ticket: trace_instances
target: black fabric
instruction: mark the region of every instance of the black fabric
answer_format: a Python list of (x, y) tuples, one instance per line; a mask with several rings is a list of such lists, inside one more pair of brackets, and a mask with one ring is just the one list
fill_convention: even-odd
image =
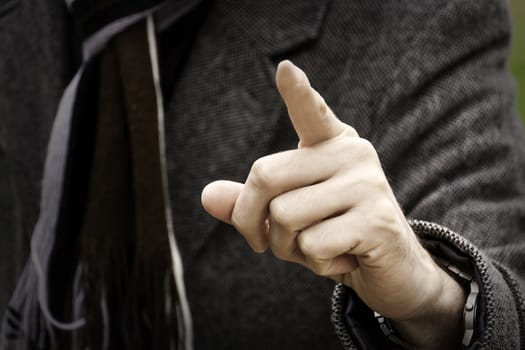
[[(341, 349), (329, 320), (329, 299), (334, 284), (298, 266), (277, 261), (269, 254), (254, 254), (233, 228), (215, 223), (202, 209), (199, 196), (206, 183), (221, 178), (243, 181), (254, 159), (269, 153), (296, 147), (297, 142), (273, 82), (271, 53), (288, 51), (305, 41), (315, 42), (287, 56), (306, 71), (312, 82), (337, 115), (375, 145), (397, 199), (408, 216), (446, 225), (477, 246), (487, 262), (491, 295), (487, 295), (487, 331), (481, 341), (487, 349), (518, 349), (524, 323), (518, 300), (522, 294), (501, 271), (520, 279), (525, 270), (523, 265), (525, 145), (520, 124), (514, 113), (512, 79), (504, 69), (510, 28), (504, 0), (454, 1), (418, 0), (387, 2), (380, 0), (360, 1), (332, 0), (327, 10), (324, 1), (282, 0), (253, 1), (225, 0), (216, 1), (198, 34), (170, 102), (166, 118), (166, 134), (173, 214), (185, 264), (187, 288), (194, 319), (195, 349)], [(3, 236), (23, 238), (2, 241), (0, 258), (14, 276), (27, 256), (26, 240), (36, 216), (39, 178), (50, 123), (65, 82), (70, 78), (67, 48), (62, 0), (48, 0), (21, 7), (0, 19), (0, 47), (10, 47), (0, 62), (0, 110), (5, 160), (0, 179), (12, 185), (11, 195), (0, 198), (14, 214), (0, 217), (1, 226), (19, 228), (20, 235)], [(5, 294), (13, 289), (13, 282), (6, 282)], [(501, 263), (502, 270), (494, 268), (493, 261)]]
[[(355, 343), (361, 349), (403, 349), (399, 345), (387, 340), (380, 329), (378, 321), (375, 318), (373, 312), (357, 295), (351, 288), (347, 288), (347, 292), (345, 318), (349, 333), (352, 337)], [(482, 281), (471, 260), (457, 248), (437, 239), (433, 239), (425, 238), (420, 241), (426, 249), (434, 256), (442, 259), (457, 267), (462, 271), (472, 275), (478, 284), (478, 286), (482, 286)], [(476, 349), (479, 345), (479, 336), (484, 333), (487, 326), (485, 317), (486, 309), (484, 294), (485, 292), (481, 287), (479, 301), (477, 307), (477, 316), (475, 320), (473, 341), (469, 349)], [(457, 281), (466, 289), (469, 285), (462, 280)], [(455, 275), (453, 279), (458, 279)]]
[(86, 207), (80, 232), (81, 246), (80, 264), (82, 289), (84, 293), (83, 312), (87, 324), (79, 331), (79, 347), (102, 348), (105, 340), (110, 348), (145, 349), (167, 349), (178, 343), (177, 324), (177, 294), (173, 276), (164, 190), (159, 135), (157, 102), (145, 19), (118, 34), (101, 54), (101, 83), (98, 105), (98, 123), (94, 148), (93, 166), (90, 173)]
[[(101, 347), (104, 332), (109, 326), (103, 324), (103, 316), (101, 312), (101, 298), (105, 298), (111, 322), (122, 326), (113, 329), (109, 341), (112, 348), (124, 347), (121, 331), (126, 329), (122, 310), (119, 306), (125, 298), (127, 282), (130, 274), (134, 243), (133, 206), (132, 183), (129, 147), (129, 137), (127, 129), (118, 72), (118, 63), (114, 51), (114, 45), (110, 45), (102, 54), (100, 71), (101, 83), (98, 95), (91, 90), (90, 95), (96, 94), (98, 98), (97, 127), (94, 133), (95, 141), (93, 150), (94, 156), (93, 165), (89, 173), (88, 191), (80, 234), (82, 250), (81, 260), (83, 265), (82, 286), (85, 294), (83, 308), (86, 325), (80, 332), (80, 342), (94, 348)], [(132, 317), (130, 324), (136, 319)]]
[[(97, 123), (97, 113), (98, 106), (91, 92), (99, 90), (99, 61), (96, 57), (86, 66), (84, 75), (79, 84), (79, 89), (77, 93), (78, 103), (74, 106), (72, 123), (65, 172), (65, 181), (63, 185), (63, 193), (57, 227), (54, 246), (50, 257), (48, 274), (49, 282), (49, 303), (52, 314), (57, 315), (59, 319), (67, 322), (72, 321), (70, 312), (71, 308), (70, 302), (72, 297), (71, 288), (79, 256), (80, 243), (78, 234), (71, 234), (80, 232), (86, 205), (87, 190), (91, 169), (94, 146), (94, 136)], [(60, 346), (68, 347), (68, 341), (59, 334), (57, 340)]]
[(188, 57), (197, 32), (205, 19), (211, 5), (212, 0), (206, 0), (201, 2), (187, 14), (164, 31), (158, 34), (158, 47), (161, 82), (165, 105), (168, 104), (178, 77), (182, 68)]
[[(46, 292), (52, 316), (40, 315), (34, 290), (20, 290), (14, 299), (17, 308), (24, 295), (30, 295), (33, 304), (21, 302), (24, 316), (14, 307), (7, 320), (10, 330), (5, 335), (12, 345), (21, 348), (83, 349), (87, 348), (174, 349), (183, 338), (178, 322), (180, 309), (173, 271), (169, 236), (164, 174), (158, 119), (159, 114), (153, 68), (157, 62), (151, 62), (146, 18), (117, 33), (89, 62), (84, 62), (71, 114), (71, 127), (67, 142), (64, 177), (56, 228), (35, 245), (52, 244), (49, 261), (40, 261), (47, 268), (49, 288)], [(86, 24), (95, 24), (92, 19), (123, 15), (150, 8), (156, 4), (150, 1), (128, 3), (102, 0), (75, 12), (76, 23), (85, 36)], [(76, 330), (51, 325), (50, 317), (66, 324), (82, 318), (86, 323)], [(28, 274), (23, 277), (32, 280), (40, 277), (32, 272), (30, 261)], [(107, 23), (98, 22), (96, 30)], [(38, 345), (32, 344), (38, 337)]]
[(147, 9), (160, 4), (164, 0), (129, 0), (125, 1), (121, 0), (75, 0), (71, 8), (71, 11), (75, 18), (77, 23), (77, 27), (80, 28), (81, 36), (85, 39), (98, 30), (108, 24), (118, 19)]
[(402, 348), (396, 344), (387, 339), (382, 332), (372, 310), (362, 301), (352, 289), (348, 288), (348, 299), (345, 312), (348, 330), (357, 346), (361, 349), (379, 350), (388, 349), (396, 350)]

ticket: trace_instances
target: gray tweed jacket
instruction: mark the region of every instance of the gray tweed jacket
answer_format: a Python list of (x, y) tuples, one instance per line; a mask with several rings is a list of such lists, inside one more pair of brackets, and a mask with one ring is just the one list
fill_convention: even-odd
[[(294, 147), (297, 141), (272, 81), (276, 63), (285, 56), (301, 66), (338, 116), (375, 144), (395, 194), (408, 217), (436, 223), (456, 232), (459, 236), (433, 225), (414, 226), (424, 244), (436, 255), (456, 254), (467, 263), (482, 287), (474, 345), (496, 350), (525, 348), (524, 310), (521, 290), (525, 273), (525, 145), (523, 131), (513, 108), (513, 81), (506, 69), (510, 26), (504, 0), (402, 0), (398, 1), (296, 0), (216, 0), (197, 37), (169, 104), (166, 125), (170, 188), (177, 240), (183, 255), (190, 305), (193, 313), (196, 349), (339, 349), (359, 347), (385, 347), (374, 341), (378, 329), (349, 327), (349, 323), (359, 324), (359, 318), (345, 313), (347, 304), (356, 304), (355, 296), (338, 286), (333, 299), (333, 318), (340, 340), (330, 323), (333, 283), (295, 265), (279, 261), (269, 254), (254, 254), (234, 230), (207, 217), (199, 202), (201, 188), (211, 180), (222, 178), (244, 180), (253, 161), (262, 155)], [(72, 56), (69, 19), (62, 0), (5, 0), (0, 5), (0, 308), (4, 308), (27, 257), (29, 239), (38, 214), (39, 187), (50, 126), (62, 91), (75, 69)], [(364, 320), (372, 312), (365, 307), (361, 312)]]

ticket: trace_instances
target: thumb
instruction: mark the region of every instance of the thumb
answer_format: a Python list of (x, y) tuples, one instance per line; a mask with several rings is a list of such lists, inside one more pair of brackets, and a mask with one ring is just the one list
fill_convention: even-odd
[(203, 190), (201, 194), (201, 201), (204, 208), (210, 215), (221, 221), (231, 224), (231, 217), (234, 206), (239, 195), (243, 187), (243, 183), (221, 180), (219, 181), (215, 181), (207, 185)]
[(319, 93), (312, 88), (306, 74), (291, 62), (286, 60), (279, 63), (276, 74), (276, 85), (287, 107), (290, 119), (300, 140), (300, 146), (311, 146), (321, 142), (326, 141), (339, 135), (346, 129), (346, 125), (340, 121), (333, 113)]

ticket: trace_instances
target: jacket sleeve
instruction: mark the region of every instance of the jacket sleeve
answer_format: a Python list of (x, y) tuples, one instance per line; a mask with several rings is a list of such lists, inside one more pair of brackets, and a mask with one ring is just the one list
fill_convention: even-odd
[[(525, 271), (523, 255), (525, 251), (525, 146), (523, 129), (514, 108), (514, 83), (506, 67), (510, 38), (509, 17), (505, 1), (455, 1), (438, 2), (438, 9), (417, 31), (385, 84), (384, 94), (379, 98), (372, 142), (376, 146), (388, 179), (407, 217), (432, 223), (423, 225), (412, 222), (412, 226), (423, 244), (433, 255), (438, 256), (448, 249), (467, 259), (480, 286), (480, 299), (472, 348), (507, 349), (525, 348), (523, 291)], [(346, 348), (374, 348), (377, 338), (383, 336), (371, 312), (352, 291), (337, 285), (333, 300), (333, 322)], [(358, 308), (366, 315), (360, 319), (352, 316)], [(385, 345), (377, 343), (378, 349)]]

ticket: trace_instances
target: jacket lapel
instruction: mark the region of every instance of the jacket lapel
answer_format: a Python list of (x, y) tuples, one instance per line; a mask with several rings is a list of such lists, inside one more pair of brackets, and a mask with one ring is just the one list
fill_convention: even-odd
[(170, 184), (170, 191), (176, 237), (186, 263), (195, 256), (219, 223), (205, 212), (200, 203), (200, 192), (207, 183), (219, 179), (244, 181), (253, 162), (258, 158), (268, 153), (275, 137), (280, 116), (285, 116), (285, 110), (274, 84), (275, 61), (292, 50), (296, 51), (305, 44), (317, 38), (329, 0), (312, 2), (308, 1), (293, 1), (283, 7), (282, 1), (230, 1), (216, 1), (197, 37), (186, 66), (178, 82), (168, 108), (166, 123), (168, 168)]
[(229, 5), (230, 18), (236, 23), (238, 27), (263, 54), (269, 56), (276, 56), (285, 55), (292, 51), (299, 50), (310, 42), (314, 41), (318, 38), (328, 6), (332, 0), (298, 1), (265, 0), (267, 1), (228, 1)]

